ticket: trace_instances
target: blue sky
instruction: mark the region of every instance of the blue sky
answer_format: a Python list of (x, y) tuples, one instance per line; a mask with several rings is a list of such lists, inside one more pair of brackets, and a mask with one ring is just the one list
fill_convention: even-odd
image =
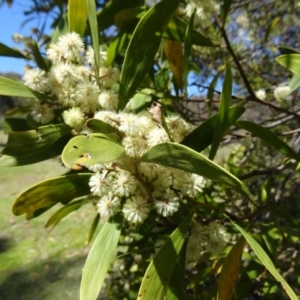
[[(14, 1), (12, 7), (9, 8), (5, 2), (0, 8), (0, 42), (10, 47), (14, 47), (19, 46), (13, 42), (12, 37), (13, 33), (19, 33), (23, 35), (30, 35), (30, 29), (37, 26), (37, 20), (32, 21), (28, 23), (21, 27), (22, 22), (27, 18), (22, 12), (30, 5), (30, 1)], [(23, 73), (23, 69), (26, 63), (26, 61), (22, 59), (5, 57), (0, 57), (0, 73), (13, 72), (21, 74)]]

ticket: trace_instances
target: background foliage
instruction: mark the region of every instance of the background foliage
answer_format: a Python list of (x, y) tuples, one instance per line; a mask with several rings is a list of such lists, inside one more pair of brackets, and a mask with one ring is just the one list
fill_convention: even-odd
[[(177, 112), (199, 127), (179, 145), (157, 145), (143, 157), (143, 161), (149, 161), (184, 169), (187, 162), (193, 162), (193, 172), (212, 180), (201, 195), (184, 203), (179, 214), (169, 218), (153, 217), (138, 226), (124, 225), (120, 231), (118, 218), (104, 225), (93, 245), (83, 277), (81, 299), (96, 299), (100, 284), (89, 277), (103, 280), (107, 270), (103, 266), (93, 271), (88, 265), (96, 265), (102, 252), (102, 261), (110, 261), (114, 252), (113, 243), (119, 239), (116, 255), (100, 294), (99, 299), (135, 299), (145, 289), (150, 291), (150, 300), (159, 291), (169, 299), (288, 299), (296, 299), (300, 293), (299, 246), (299, 177), (298, 173), (299, 149), (299, 117), (298, 88), (300, 81), (297, 72), (299, 40), (298, 36), (300, 7), (298, 1), (220, 1), (221, 13), (212, 16), (210, 26), (206, 26), (186, 16), (182, 9), (175, 12), (179, 1), (160, 1), (165, 13), (165, 20), (152, 8), (156, 1), (123, 1), (96, 1), (97, 17), (93, 8), (94, 0), (87, 8), (90, 24), (80, 15), (72, 14), (72, 4), (76, 6), (77, 1), (34, 1), (25, 15), (43, 18), (47, 15), (53, 18), (53, 35), (45, 36), (42, 25), (23, 45), (25, 47), (16, 52), (1, 44), (0, 55), (27, 58), (30, 65), (46, 70), (49, 66), (44, 54), (46, 46), (71, 28), (80, 32), (87, 44), (91, 43), (95, 49), (105, 43), (108, 48), (108, 61), (122, 69), (119, 108), (123, 109), (132, 96), (137, 97), (135, 112), (148, 107), (153, 100), (160, 101), (166, 114)], [(195, 209), (194, 219), (204, 224), (216, 221), (226, 227), (228, 238), (227, 245), (221, 256), (205, 254), (194, 263), (184, 266), (186, 245), (184, 241), (190, 218), (191, 202)], [(37, 207), (30, 202), (32, 196), (29, 189), (19, 197), (13, 208), (15, 215), (25, 213), (28, 219), (38, 216), (61, 200), (65, 206), (48, 221), (47, 226), (55, 225), (70, 212), (92, 202), (75, 198), (89, 193), (86, 182), (76, 179), (70, 188), (76, 192), (70, 196), (63, 194), (62, 199), (55, 200), (48, 195), (41, 194)], [(17, 139), (8, 141), (0, 162), (3, 166), (19, 165), (36, 162), (36, 156), (18, 157), (18, 153), (25, 145), (19, 136), (29, 139), (22, 132), (35, 126), (19, 114), (27, 110), (23, 107), (15, 115), (9, 110), (3, 127), (7, 132), (16, 131)], [(70, 138), (70, 132), (45, 127), (46, 149), (59, 140), (63, 141), (46, 155), (34, 146), (41, 160), (58, 155)], [(4, 95), (24, 97), (37, 96), (24, 86), (1, 78), (0, 91)], [(275, 88), (281, 85), (290, 86), (290, 94), (282, 98), (273, 96)], [(99, 218), (91, 204), (91, 214), (95, 220), (90, 230), (90, 240)], [(61, 189), (61, 178), (54, 180), (52, 192), (56, 197), (54, 185)], [(170, 272), (163, 278), (168, 278), (168, 285), (161, 279), (160, 272), (166, 269)], [(146, 276), (158, 276), (158, 280), (148, 285)], [(266, 99), (258, 96), (258, 89), (266, 91)], [(133, 33), (141, 17), (143, 24)], [(92, 282), (93, 286), (84, 286), (85, 282)], [(163, 41), (156, 33), (161, 30)], [(105, 251), (101, 252), (103, 245), (109, 246)], [(88, 298), (92, 290), (96, 297)], [(116, 236), (112, 242), (106, 239)], [(32, 140), (37, 138), (31, 133)]]

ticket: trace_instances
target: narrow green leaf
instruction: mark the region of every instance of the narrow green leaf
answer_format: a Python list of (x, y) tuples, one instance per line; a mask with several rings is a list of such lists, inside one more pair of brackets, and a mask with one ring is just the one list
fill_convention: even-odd
[(83, 200), (78, 200), (70, 203), (61, 208), (54, 213), (49, 219), (45, 225), (45, 228), (52, 226), (52, 229), (65, 217), (67, 216), (74, 211), (78, 209), (83, 205), (88, 203), (92, 203), (90, 199), (81, 199)]
[(0, 42), (0, 56), (9, 57), (20, 58), (27, 59), (27, 58), (24, 54), (17, 50), (11, 48)]
[(93, 238), (95, 232), (99, 223), (100, 218), (100, 214), (98, 213), (97, 213), (94, 219), (90, 229), (89, 232), (87, 242), (89, 245), (90, 243)]
[(273, 147), (278, 151), (285, 155), (298, 161), (300, 161), (300, 155), (297, 153), (288, 145), (280, 139), (279, 140), (278, 136), (268, 129), (265, 128), (259, 125), (252, 122), (246, 121), (238, 121), (237, 120), (236, 125), (241, 128), (252, 133), (253, 135), (258, 137), (262, 140), (269, 145)]
[(100, 63), (99, 36), (97, 20), (96, 7), (96, 5), (94, 0), (86, 0), (86, 4), (87, 8), (89, 22), (92, 38), (95, 60), (95, 72), (98, 83), (99, 81), (99, 73)]
[(215, 163), (204, 156), (185, 146), (179, 144), (173, 143), (163, 143), (153, 147), (145, 154), (140, 158), (140, 161), (143, 162), (155, 163), (197, 174), (202, 175), (202, 176), (221, 183), (226, 184), (234, 188), (242, 194), (249, 197), (249, 193), (246, 187), (240, 180), (224, 169)]
[(96, 300), (100, 291), (106, 275), (109, 268), (112, 262), (113, 258), (118, 242), (121, 230), (121, 221), (116, 218), (104, 224), (92, 246), (86, 261), (83, 271), (80, 290), (80, 300)]
[(228, 128), (228, 124), (229, 122), (228, 117), (232, 94), (232, 75), (230, 66), (228, 66), (226, 70), (225, 78), (221, 96), (220, 101), (219, 108), (217, 116), (217, 121), (215, 129), (211, 148), (209, 156), (209, 158), (213, 160), (216, 154), (220, 144), (225, 132), (225, 129)]
[[(188, 25), (180, 18), (176, 17), (172, 17), (171, 21), (170, 21), (166, 30), (163, 34), (163, 38), (184, 42), (185, 35), (187, 28)], [(215, 47), (219, 45), (214, 44), (210, 39), (204, 36), (197, 31), (193, 29), (192, 32), (192, 44), (195, 45), (204, 46)]]
[[(181, 143), (182, 144), (191, 148), (196, 151), (200, 152), (209, 146), (212, 142), (217, 122), (217, 114), (216, 114), (205, 121), (187, 136), (184, 139)], [(228, 130), (231, 125), (233, 125), (244, 112), (245, 108), (241, 106), (234, 106), (229, 109), (228, 118), (228, 123), (224, 129), (224, 133)]]
[(43, 95), (32, 90), (20, 82), (11, 79), (5, 78), (0, 76), (0, 95), (14, 96), (18, 97), (29, 98), (41, 98), (45, 97)]
[(289, 54), (285, 55), (282, 55), (278, 57), (275, 59), (279, 64), (288, 69), (292, 72), (298, 76), (300, 76), (300, 54)]
[(292, 78), (289, 83), (290, 93), (294, 92), (298, 87), (299, 89), (300, 83), (300, 76), (299, 76), (295, 74), (294, 74)]
[(278, 49), (282, 55), (289, 54), (300, 54), (300, 51), (296, 49), (289, 47), (281, 46), (279, 47), (278, 48)]
[(52, 43), (56, 43), (58, 40), (60, 36), (67, 34), (69, 30), (68, 29), (68, 17), (66, 12), (62, 14), (61, 14), (59, 22), (57, 26), (51, 36), (51, 39)]
[(68, 3), (68, 12), (69, 28), (69, 32), (76, 32), (81, 36), (83, 36), (86, 29), (87, 13), (87, 6), (85, 1), (83, 0), (69, 0)]
[(36, 42), (32, 40), (30, 44), (31, 49), (36, 63), (39, 68), (47, 72), (49, 69), (49, 67), (47, 63), (41, 54), (38, 46)]
[(228, 13), (229, 13), (232, 2), (232, 0), (224, 0), (222, 7), (222, 18), (223, 24), (225, 24)]
[(116, 140), (112, 140), (116, 135), (91, 134), (87, 136), (82, 135), (72, 138), (69, 142), (65, 147), (62, 153), (62, 160), (67, 167), (77, 170), (81, 169), (83, 167), (87, 168), (95, 164), (100, 163), (104, 163), (112, 161), (118, 159), (122, 155), (124, 151), (124, 147), (117, 143), (116, 144)]
[(235, 288), (235, 284), (238, 277), (241, 258), (245, 244), (245, 238), (241, 237), (231, 249), (224, 261), (222, 267), (218, 282), (217, 300), (228, 300), (232, 299), (232, 296)]
[(117, 133), (119, 132), (118, 129), (117, 129), (109, 124), (97, 119), (89, 119), (86, 124), (87, 126), (88, 127), (94, 131), (100, 133), (108, 134), (111, 133)]
[(107, 50), (107, 58), (105, 64), (107, 65), (111, 65), (115, 59), (118, 54), (125, 50), (128, 44), (129, 40), (129, 34), (125, 32), (121, 31), (120, 31), (115, 38), (110, 44)]
[[(53, 124), (39, 127), (37, 131), (36, 130), (32, 130), (16, 132), (10, 132), (8, 138), (7, 144), (1, 153), (6, 155), (19, 157), (24, 156), (31, 156), (38, 153), (42, 152), (48, 148), (62, 137), (71, 132), (71, 128), (64, 124)], [(19, 150), (22, 149), (22, 151)]]
[(52, 178), (41, 182), (34, 185), (19, 195), (15, 201), (12, 210), (14, 214), (18, 216), (24, 214), (30, 213), (37, 210), (60, 202), (65, 204), (71, 201), (72, 199), (87, 195), (90, 191), (88, 183), (92, 173), (81, 173), (79, 174), (66, 175)]
[(2, 124), (2, 129), (5, 134), (7, 134), (12, 131), (24, 131), (29, 130), (31, 129), (28, 124), (26, 120), (27, 119), (22, 118), (12, 117), (7, 117)]
[(170, 236), (162, 247), (155, 256), (149, 265), (144, 276), (139, 290), (138, 297), (139, 300), (144, 300), (163, 299), (166, 295), (168, 285), (179, 256), (180, 251), (185, 240), (186, 234), (188, 229), (194, 212), (192, 210), (187, 217), (183, 221), (179, 226)]
[(120, 90), (119, 94), (120, 100), (118, 108), (123, 110), (129, 100), (134, 94), (136, 90), (145, 77), (151, 66), (155, 55), (160, 45), (161, 37), (162, 34), (179, 4), (180, 0), (162, 0), (152, 7), (142, 18), (138, 24), (134, 32), (126, 52), (120, 80)]
[(185, 94), (188, 95), (187, 91), (188, 81), (188, 60), (191, 52), (192, 46), (192, 36), (194, 20), (196, 10), (195, 10), (190, 18), (186, 31), (184, 42), (184, 72), (183, 76), (184, 82), (184, 86)]
[(272, 261), (260, 245), (243, 229), (238, 225), (232, 221), (230, 222), (240, 231), (247, 241), (255, 253), (262, 263), (264, 265), (277, 281), (279, 281), (282, 287), (288, 295), (292, 300), (298, 300), (298, 298), (292, 289), (285, 280), (278, 272)]
[(152, 91), (149, 89), (143, 89), (134, 95), (134, 97), (130, 99), (130, 101), (127, 106), (126, 109), (128, 108), (131, 112), (135, 112), (137, 113), (149, 107), (152, 101), (152, 94), (151, 96)]

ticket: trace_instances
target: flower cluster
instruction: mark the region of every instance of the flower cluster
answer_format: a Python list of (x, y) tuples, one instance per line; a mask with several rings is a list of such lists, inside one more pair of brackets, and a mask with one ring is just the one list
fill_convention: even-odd
[(93, 165), (90, 170), (94, 172), (89, 182), (91, 192), (97, 200), (98, 211), (102, 217), (109, 217), (121, 211), (128, 221), (134, 223), (142, 222), (149, 214), (151, 210), (155, 210), (160, 216), (167, 217), (178, 211), (181, 197), (186, 196), (194, 197), (203, 189), (205, 182), (203, 177), (176, 169), (153, 164), (140, 163), (138, 159), (153, 146), (170, 141), (179, 143), (195, 128), (177, 115), (165, 117), (168, 130), (162, 126), (161, 117), (162, 110), (160, 104), (156, 103), (152, 110), (142, 112), (138, 114), (130, 113), (126, 109), (122, 112), (117, 112), (119, 71), (115, 68), (110, 66), (102, 66), (106, 58), (106, 51), (100, 50), (101, 64), (99, 71), (100, 82), (97, 82), (94, 71), (95, 67), (94, 56), (92, 47), (85, 51), (83, 42), (76, 33), (70, 33), (60, 37), (56, 44), (51, 44), (47, 50), (47, 58), (51, 63), (51, 67), (48, 72), (37, 69), (27, 69), (23, 78), (26, 85), (37, 92), (49, 95), (51, 100), (35, 100), (31, 114), (35, 121), (42, 124), (50, 123), (55, 117), (62, 117), (65, 123), (80, 133), (86, 132), (85, 124), (87, 119), (94, 118), (106, 123), (115, 128), (118, 133), (125, 151), (121, 158), (113, 162)]
[(188, 261), (195, 261), (199, 259), (204, 252), (209, 252), (213, 255), (218, 255), (224, 250), (225, 244), (224, 237), (226, 236), (226, 232), (224, 227), (215, 222), (211, 222), (208, 226), (204, 226), (200, 224), (195, 224), (191, 231), (187, 246), (186, 259)]
[(213, 0), (189, 0), (185, 8), (184, 12), (189, 18), (195, 11), (195, 21), (205, 27), (209, 26), (211, 24), (214, 14), (218, 12), (219, 8), (219, 4), (218, 4)]

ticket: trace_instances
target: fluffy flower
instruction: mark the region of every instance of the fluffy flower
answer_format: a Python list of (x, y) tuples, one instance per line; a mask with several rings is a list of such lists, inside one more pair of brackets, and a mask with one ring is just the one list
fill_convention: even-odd
[(77, 129), (82, 125), (83, 125), (85, 118), (84, 114), (79, 107), (74, 107), (70, 109), (63, 112), (63, 118), (66, 124), (73, 128)]
[(182, 180), (181, 185), (179, 188), (183, 193), (184, 194), (191, 196), (195, 196), (202, 191), (205, 185), (205, 181), (203, 177), (199, 175), (195, 174), (187, 173), (185, 174), (185, 178)]
[(256, 97), (261, 100), (265, 100), (266, 98), (266, 93), (264, 89), (259, 89), (259, 90), (255, 92)]
[(98, 97), (98, 101), (103, 110), (115, 111), (117, 110), (118, 98), (118, 94), (115, 93), (109, 90), (108, 90), (100, 93)]
[(32, 69), (26, 68), (28, 69), (25, 69), (23, 78), (24, 82), (25, 85), (32, 89), (42, 93), (47, 91), (49, 87), (48, 86), (48, 82), (47, 80), (45, 71), (37, 69)]
[(42, 124), (46, 124), (53, 120), (55, 116), (55, 114), (53, 108), (48, 106), (47, 104), (43, 104), (37, 103), (35, 104), (34, 105), (31, 114), (33, 118), (33, 120), (37, 122)]
[(66, 61), (72, 62), (73, 60), (78, 61), (80, 60), (80, 56), (84, 49), (84, 45), (82, 40), (79, 35), (75, 32), (71, 32), (64, 35), (59, 38), (57, 45), (61, 50), (62, 53), (63, 51), (63, 56)]
[(179, 204), (179, 199), (176, 195), (172, 190), (168, 189), (165, 194), (163, 198), (155, 201), (155, 208), (157, 212), (165, 217), (170, 216), (178, 210)]
[(97, 173), (90, 178), (89, 185), (91, 189), (90, 189), (93, 194), (100, 197), (104, 195), (108, 192), (108, 190), (111, 185), (112, 180), (110, 176), (104, 176), (106, 175), (105, 171), (104, 173)]
[(126, 154), (131, 157), (135, 158), (139, 158), (141, 156), (147, 151), (148, 147), (147, 142), (144, 138), (138, 137), (134, 137), (126, 136), (122, 141), (122, 143), (125, 149)]
[(100, 67), (99, 74), (101, 81), (104, 87), (109, 88), (113, 86), (114, 84), (118, 82), (120, 74), (118, 70), (118, 69), (117, 69), (110, 66), (106, 67)]
[(134, 177), (130, 172), (123, 171), (119, 171), (116, 175), (116, 176), (113, 181), (113, 189), (115, 194), (121, 197), (125, 196), (126, 198), (130, 195), (135, 193), (136, 189), (137, 189), (138, 183)]
[(96, 83), (90, 82), (83, 82), (77, 86), (77, 102), (83, 112), (87, 113), (94, 112), (99, 108), (98, 97), (99, 92), (99, 88)]
[(120, 205), (120, 201), (118, 197), (114, 196), (112, 192), (110, 192), (106, 195), (102, 196), (100, 200), (97, 204), (98, 211), (100, 215), (105, 217), (109, 217), (117, 213), (119, 209)]
[(277, 100), (281, 102), (281, 101), (286, 99), (287, 97), (291, 92), (290, 87), (288, 86), (279, 86), (274, 89), (274, 95)]
[(132, 196), (131, 199), (127, 200), (123, 208), (123, 213), (125, 218), (130, 222), (135, 223), (139, 223), (143, 221), (148, 216), (149, 212), (149, 207), (147, 203), (144, 199), (144, 198), (137, 196)]

